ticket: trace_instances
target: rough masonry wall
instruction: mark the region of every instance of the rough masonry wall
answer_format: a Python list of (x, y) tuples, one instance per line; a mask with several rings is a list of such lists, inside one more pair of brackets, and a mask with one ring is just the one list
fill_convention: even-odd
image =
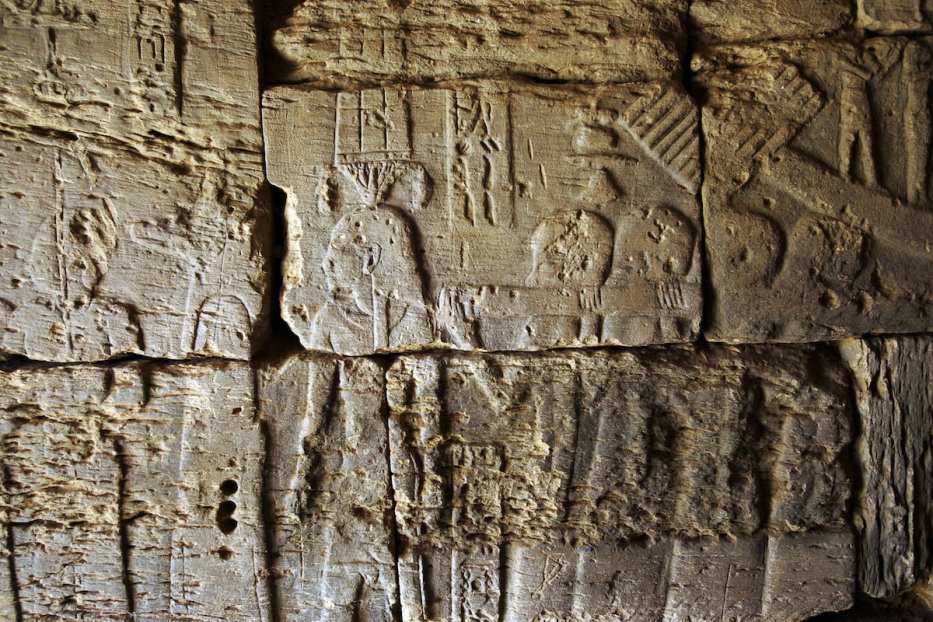
[(906, 620), (929, 596), (933, 554), (933, 192), (931, 175), (933, 7), (923, 0), (557, 0), (509, 1), (335, 0), (7, 0), (0, 13), (0, 619), (21, 622), (81, 621), (790, 622), (854, 608), (825, 620)]

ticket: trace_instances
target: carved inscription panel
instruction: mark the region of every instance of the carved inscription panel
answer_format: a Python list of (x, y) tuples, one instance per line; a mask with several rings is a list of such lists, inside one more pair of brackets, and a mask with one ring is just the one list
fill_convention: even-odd
[(31, 367), (0, 373), (0, 458), (5, 539), (0, 590), (0, 618), (6, 620), (201, 621), (221, 619), (248, 622), (267, 619), (268, 596), (262, 571), (265, 561), (260, 499), (262, 444), (253, 406), (251, 370), (243, 364), (154, 365), (76, 366), (47, 368)]
[(836, 42), (776, 43), (763, 47), (721, 47), (695, 61), (710, 102), (703, 112), (709, 172), (704, 185), (705, 232), (715, 294), (709, 337), (728, 341), (773, 340), (788, 341), (811, 340), (871, 332), (925, 331), (933, 328), (933, 191), (929, 154), (931, 133), (929, 92), (933, 54), (929, 39), (872, 38), (859, 45)]
[(288, 247), (282, 308), (284, 317), (306, 348), (354, 355), (440, 344), (463, 349), (518, 350), (574, 345), (662, 343), (689, 340), (697, 333), (701, 303), (696, 192), (699, 182), (698, 113), (688, 97), (671, 84), (658, 83), (608, 88), (529, 88), (492, 81), (434, 89), (391, 87), (334, 93), (287, 87), (274, 88), (265, 96), (264, 113), (269, 179), (287, 192)]
[(385, 369), (371, 360), (302, 355), (260, 373), (260, 408), (268, 427), (268, 479), (275, 582), (282, 620), (318, 619), (377, 620), (397, 610), (402, 620), (537, 621), (619, 620), (653, 622), (688, 618), (785, 621), (849, 606), (855, 587), (854, 537), (847, 524), (852, 491), (850, 405), (847, 373), (831, 351), (804, 347), (694, 350), (680, 348), (592, 354), (403, 356)]
[(54, 361), (94, 361), (132, 353), (171, 358), (205, 355), (244, 359), (250, 356), (254, 333), (262, 330), (268, 288), (265, 257), (270, 243), (268, 205), (264, 197), (258, 109), (258, 80), (251, 9), (248, 2), (94, 2), (9, 2), (0, 7), (0, 257), (0, 353)]
[(563, 0), (536, 0), (532, 4), (503, 0), (371, 0), (367, 2), (347, 2), (343, 0), (298, 0), (272, 21), (271, 44), (279, 59), (268, 66), (277, 82), (304, 80), (342, 85), (348, 79), (367, 80), (420, 81), (515, 75), (594, 81), (627, 81), (670, 77), (680, 72), (680, 53), (686, 42), (684, 23), (688, 4), (687, 0), (598, 0), (580, 3)]

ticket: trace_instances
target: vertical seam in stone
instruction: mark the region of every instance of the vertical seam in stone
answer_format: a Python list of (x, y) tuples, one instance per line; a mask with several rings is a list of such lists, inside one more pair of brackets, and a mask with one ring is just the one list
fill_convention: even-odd
[(398, 622), (402, 621), (401, 574), (399, 567), (401, 556), (401, 539), (398, 528), (396, 510), (396, 497), (393, 478), (391, 457), (392, 451), (391, 432), (389, 422), (391, 413), (388, 403), (388, 372), (394, 362), (394, 357), (390, 357), (382, 366), (383, 387), (380, 407), (385, 433), (385, 456), (387, 487), (387, 493), (390, 504), (391, 515), (389, 520), (391, 531), (391, 542), (395, 580), (395, 605), (391, 613), (392, 619)]
[(136, 611), (136, 595), (131, 573), (131, 551), (132, 547), (128, 530), (128, 524), (131, 518), (126, 516), (126, 492), (129, 469), (126, 456), (125, 446), (122, 440), (114, 437), (113, 444), (119, 472), (119, 477), (117, 483), (117, 506), (118, 528), (120, 547), (121, 576), (125, 591), (127, 610), (130, 619), (134, 618)]

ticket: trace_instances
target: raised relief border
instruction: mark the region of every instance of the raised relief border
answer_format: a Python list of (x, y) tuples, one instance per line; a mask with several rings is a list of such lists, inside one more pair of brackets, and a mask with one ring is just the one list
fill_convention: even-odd
[(777, 42), (763, 46), (716, 47), (694, 61), (709, 101), (702, 112), (709, 171), (704, 184), (704, 224), (714, 297), (708, 337), (720, 341), (807, 341), (878, 332), (921, 332), (933, 329), (933, 249), (929, 240), (933, 225), (933, 189), (929, 154), (931, 130), (929, 91), (933, 53), (930, 39), (874, 38), (858, 44), (837, 41)]
[(692, 340), (698, 331), (701, 306), (698, 207), (695, 194), (700, 182), (698, 114), (690, 99), (672, 84), (658, 83), (599, 88), (537, 88), (482, 81), (443, 88), (388, 87), (336, 93), (280, 86), (267, 92), (263, 103), (269, 180), (286, 191), (288, 240), (282, 310), (285, 319), (307, 349), (357, 355), (435, 346), (485, 350), (523, 350), (600, 344), (637, 345)]

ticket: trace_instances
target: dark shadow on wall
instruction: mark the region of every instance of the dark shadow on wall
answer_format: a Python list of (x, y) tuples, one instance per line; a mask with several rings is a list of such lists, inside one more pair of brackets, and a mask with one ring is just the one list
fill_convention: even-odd
[(257, 12), (259, 32), (263, 79), (263, 86), (270, 84), (282, 82), (294, 67), (293, 63), (282, 56), (272, 45), (272, 37), (274, 32), (285, 24), (288, 18), (305, 0), (257, 0)]
[(929, 609), (920, 599), (914, 596), (907, 596), (900, 602), (892, 604), (863, 597), (857, 597), (855, 606), (849, 610), (837, 613), (825, 614), (810, 618), (807, 622), (933, 622), (933, 610)]
[(296, 354), (304, 350), (298, 338), (283, 318), (281, 310), (281, 298), (284, 285), (282, 263), (285, 254), (286, 234), (285, 212), (286, 196), (284, 191), (267, 183), (270, 197), (270, 212), (272, 220), (272, 232), (273, 246), (270, 253), (269, 268), (269, 275), (271, 286), (270, 316), (269, 327), (262, 342), (254, 353), (252, 360), (263, 363), (274, 363)]

